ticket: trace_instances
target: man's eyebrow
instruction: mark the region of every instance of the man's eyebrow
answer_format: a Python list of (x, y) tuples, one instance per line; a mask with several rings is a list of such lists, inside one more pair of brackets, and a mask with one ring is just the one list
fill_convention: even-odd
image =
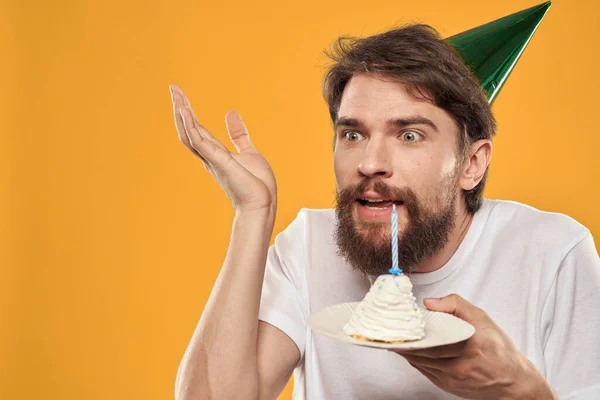
[(430, 120), (424, 117), (420, 116), (411, 116), (411, 117), (389, 120), (387, 125), (394, 125), (399, 127), (403, 127), (411, 125), (426, 125), (433, 129), (435, 132), (439, 132), (437, 126)]
[(339, 117), (335, 122), (335, 128), (337, 128), (340, 126), (355, 127), (359, 127), (362, 125), (361, 124), (357, 119), (344, 117)]
[[(420, 116), (411, 116), (407, 117), (395, 119), (387, 121), (387, 125), (393, 125), (399, 127), (404, 127), (412, 125), (426, 125), (433, 129), (435, 132), (439, 132), (437, 126), (430, 120), (424, 117)], [(339, 126), (354, 127), (358, 127), (362, 126), (361, 122), (355, 118), (341, 117), (335, 121), (335, 126), (336, 130)]]

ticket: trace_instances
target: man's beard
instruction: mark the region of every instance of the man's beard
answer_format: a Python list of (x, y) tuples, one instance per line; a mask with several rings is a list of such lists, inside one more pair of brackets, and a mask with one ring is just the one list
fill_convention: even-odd
[[(411, 189), (390, 188), (379, 180), (374, 180), (372, 190), (385, 198), (401, 199), (408, 215), (408, 220), (403, 232), (399, 232), (398, 253), (399, 267), (408, 273), (425, 260), (435, 254), (445, 246), (454, 227), (456, 198), (454, 194), (455, 178), (453, 174), (443, 185), (441, 195), (435, 200), (444, 207), (438, 212), (433, 212), (426, 208)], [(370, 276), (385, 274), (392, 265), (391, 224), (383, 221), (360, 221), (362, 232), (358, 231), (353, 215), (353, 209), (360, 204), (355, 200), (369, 188), (370, 180), (367, 178), (357, 185), (346, 188), (336, 194), (337, 208), (336, 206), (337, 226), (334, 234), (338, 249), (338, 255), (346, 259), (353, 268)]]

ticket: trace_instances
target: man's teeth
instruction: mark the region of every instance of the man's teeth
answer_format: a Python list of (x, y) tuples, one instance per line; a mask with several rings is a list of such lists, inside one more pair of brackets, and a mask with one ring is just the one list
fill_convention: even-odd
[[(363, 205), (370, 209), (379, 210), (383, 209), (390, 208), (393, 203), (393, 201), (386, 199), (371, 199), (373, 200), (366, 199), (362, 199)], [(383, 207), (376, 207), (372, 206), (372, 203), (380, 203), (382, 202), (391, 203)]]
[(392, 200), (384, 199), (361, 199), (362, 201), (367, 202), (379, 202), (390, 201)]

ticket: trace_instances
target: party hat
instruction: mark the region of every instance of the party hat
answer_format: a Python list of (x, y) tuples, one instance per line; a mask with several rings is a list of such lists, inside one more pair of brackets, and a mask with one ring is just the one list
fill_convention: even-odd
[(450, 37), (445, 40), (456, 49), (464, 61), (472, 70), (486, 92), (489, 103), (493, 102), (536, 30), (541, 21), (551, 5), (551, 0), (538, 5), (496, 20)]

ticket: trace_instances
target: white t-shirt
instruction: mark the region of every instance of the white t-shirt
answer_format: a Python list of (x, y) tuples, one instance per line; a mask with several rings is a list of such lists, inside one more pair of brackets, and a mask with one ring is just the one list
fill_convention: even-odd
[[(562, 399), (600, 399), (600, 261), (590, 231), (566, 215), (543, 212), (517, 202), (484, 200), (483, 206), (475, 215), (466, 236), (448, 263), (434, 272), (410, 275), (414, 293), (420, 305), (426, 297), (440, 297), (456, 293), (485, 311), (508, 335), (519, 349), (539, 370)], [(276, 237), (274, 245), (269, 248), (259, 319), (278, 327), (295, 342), (301, 352), (301, 359), (294, 372), (294, 399), (395, 399), (457, 399), (432, 384), (400, 356), (387, 351), (346, 344), (314, 333), (307, 326), (307, 316), (312, 312), (336, 303), (361, 301), (370, 287), (369, 280), (361, 273), (353, 271), (345, 261), (337, 255), (333, 233), (336, 217), (333, 209), (302, 209), (294, 221)]]

